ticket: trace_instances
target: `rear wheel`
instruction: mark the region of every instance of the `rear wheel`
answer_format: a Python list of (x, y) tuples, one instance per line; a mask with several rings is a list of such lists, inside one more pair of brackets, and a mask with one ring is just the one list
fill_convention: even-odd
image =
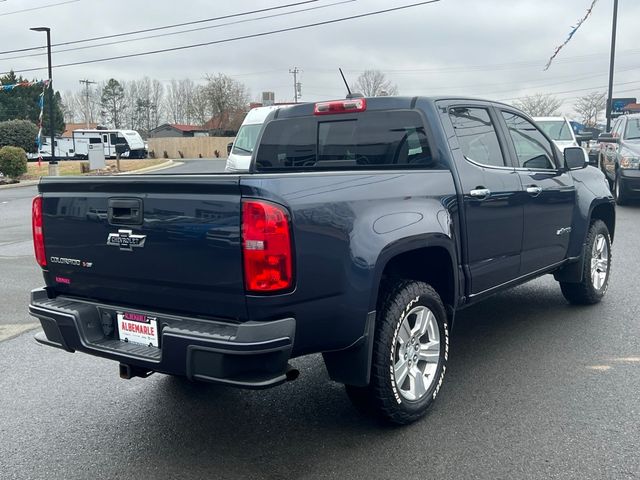
[(426, 283), (413, 281), (396, 281), (383, 290), (377, 319), (370, 384), (366, 387), (346, 386), (347, 394), (356, 407), (363, 412), (377, 415), (396, 424), (408, 424), (422, 417), (435, 399), (442, 384), (448, 358), (449, 330), (446, 313), (442, 302), (436, 291)]
[(603, 297), (608, 287), (611, 269), (611, 242), (609, 232), (605, 223), (600, 220), (596, 220), (591, 225), (587, 237), (582, 281), (578, 283), (560, 282), (561, 289), (564, 296), (571, 304), (594, 304), (599, 302)]

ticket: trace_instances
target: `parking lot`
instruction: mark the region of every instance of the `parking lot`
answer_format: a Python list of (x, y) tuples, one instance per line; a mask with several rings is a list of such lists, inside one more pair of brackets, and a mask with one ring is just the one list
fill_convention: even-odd
[[(341, 386), (330, 382), (318, 355), (294, 361), (301, 372), (299, 380), (267, 391), (247, 391), (193, 383), (157, 374), (147, 379), (119, 380), (116, 363), (80, 354), (70, 354), (35, 344), (32, 330), (0, 342), (0, 470), (2, 479), (171, 478), (510, 478), (602, 478), (631, 479), (640, 477), (640, 327), (635, 289), (640, 263), (635, 242), (640, 233), (640, 204), (617, 208), (618, 224), (614, 246), (614, 271), (609, 292), (601, 304), (591, 307), (569, 307), (550, 275), (502, 294), (460, 313), (454, 331), (447, 379), (437, 402), (426, 418), (409, 427), (391, 428), (359, 415), (348, 401)], [(27, 313), (28, 289), (41, 285), (40, 275), (31, 253), (29, 209), (34, 187), (0, 190), (0, 267), (2, 272), (0, 326), (33, 323)], [(187, 163), (179, 168), (185, 173), (196, 164)]]

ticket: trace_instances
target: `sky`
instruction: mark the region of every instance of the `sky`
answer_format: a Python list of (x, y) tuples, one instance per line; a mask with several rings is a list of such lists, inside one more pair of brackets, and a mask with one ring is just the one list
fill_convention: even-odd
[[(79, 91), (81, 78), (101, 82), (113, 77), (125, 81), (147, 76), (165, 82), (186, 77), (201, 83), (207, 74), (224, 73), (245, 84), (256, 101), (262, 91), (274, 91), (278, 103), (293, 100), (293, 78), (289, 71), (297, 66), (302, 87), (302, 102), (340, 98), (346, 93), (337, 69), (341, 66), (351, 84), (366, 69), (381, 69), (403, 95), (462, 95), (512, 102), (522, 96), (537, 93), (553, 93), (563, 100), (562, 113), (570, 114), (576, 98), (591, 91), (604, 91), (607, 87), (613, 0), (598, 0), (591, 15), (547, 71), (542, 71), (548, 59), (589, 7), (592, 0), (445, 0), (421, 6), (309, 28), (138, 57), (64, 67), (58, 65), (240, 37), (337, 19), (414, 3), (420, 0), (319, 0), (275, 10), (140, 34), (56, 47), (55, 44), (213, 18), (301, 2), (297, 0), (172, 1), (165, 0), (0, 0), (0, 52), (45, 45), (45, 34), (28, 30), (32, 27), (49, 26), (52, 32), (54, 89), (62, 91)], [(640, 47), (638, 43), (637, 20), (640, 16), (640, 1), (620, 0), (614, 97), (640, 97)], [(0, 72), (38, 68), (43, 70), (23, 73), (26, 78), (46, 78), (46, 56), (43, 49), (0, 54)], [(109, 45), (103, 44), (146, 36), (156, 37)], [(172, 34), (197, 27), (199, 31)], [(92, 47), (65, 52), (61, 50), (79, 47)]]

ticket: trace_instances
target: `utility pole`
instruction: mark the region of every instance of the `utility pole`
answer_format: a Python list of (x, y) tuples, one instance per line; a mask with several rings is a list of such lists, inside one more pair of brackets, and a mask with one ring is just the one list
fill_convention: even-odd
[(298, 103), (299, 84), (297, 80), (297, 76), (300, 71), (297, 67), (292, 68), (294, 69), (289, 69), (289, 73), (293, 75), (294, 84), (293, 82), (294, 90), (294, 103)]
[(610, 64), (609, 73), (608, 96), (606, 118), (607, 116), (606, 127), (606, 132), (610, 132), (611, 123), (611, 119), (613, 104), (612, 106), (613, 86), (614, 67), (615, 55), (616, 36), (617, 26), (617, 22), (618, 0), (614, 0), (613, 11), (612, 36), (611, 41)]
[(90, 112), (89, 97), (90, 93), (89, 86), (91, 84), (96, 84), (96, 82), (95, 81), (91, 81), (87, 79), (83, 79), (85, 80), (79, 80), (79, 84), (80, 83), (85, 85), (85, 102), (86, 100), (85, 106), (86, 110), (85, 112), (86, 128), (89, 129), (90, 125), (89, 126), (90, 120)]
[(48, 72), (49, 79), (48, 88), (49, 123), (51, 147), (51, 155), (49, 163), (49, 176), (59, 176), (59, 167), (55, 153), (55, 133), (54, 116), (53, 95), (52, 72), (51, 45), (50, 27), (34, 27), (29, 30), (40, 32), (46, 32), (47, 48)]

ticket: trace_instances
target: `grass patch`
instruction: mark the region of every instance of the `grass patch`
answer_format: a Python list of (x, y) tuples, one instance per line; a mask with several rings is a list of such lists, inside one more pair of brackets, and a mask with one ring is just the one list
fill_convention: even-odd
[[(167, 159), (122, 159), (120, 162), (120, 168), (122, 172), (127, 172), (145, 168), (165, 163)], [(43, 176), (48, 175), (48, 162), (43, 161), (40, 166), (35, 162), (29, 162), (27, 174), (21, 177), (21, 180), (36, 180)], [(59, 161), (59, 170), (61, 176), (81, 175), (81, 161), (73, 160)], [(115, 165), (117, 160), (106, 160), (107, 165)]]

